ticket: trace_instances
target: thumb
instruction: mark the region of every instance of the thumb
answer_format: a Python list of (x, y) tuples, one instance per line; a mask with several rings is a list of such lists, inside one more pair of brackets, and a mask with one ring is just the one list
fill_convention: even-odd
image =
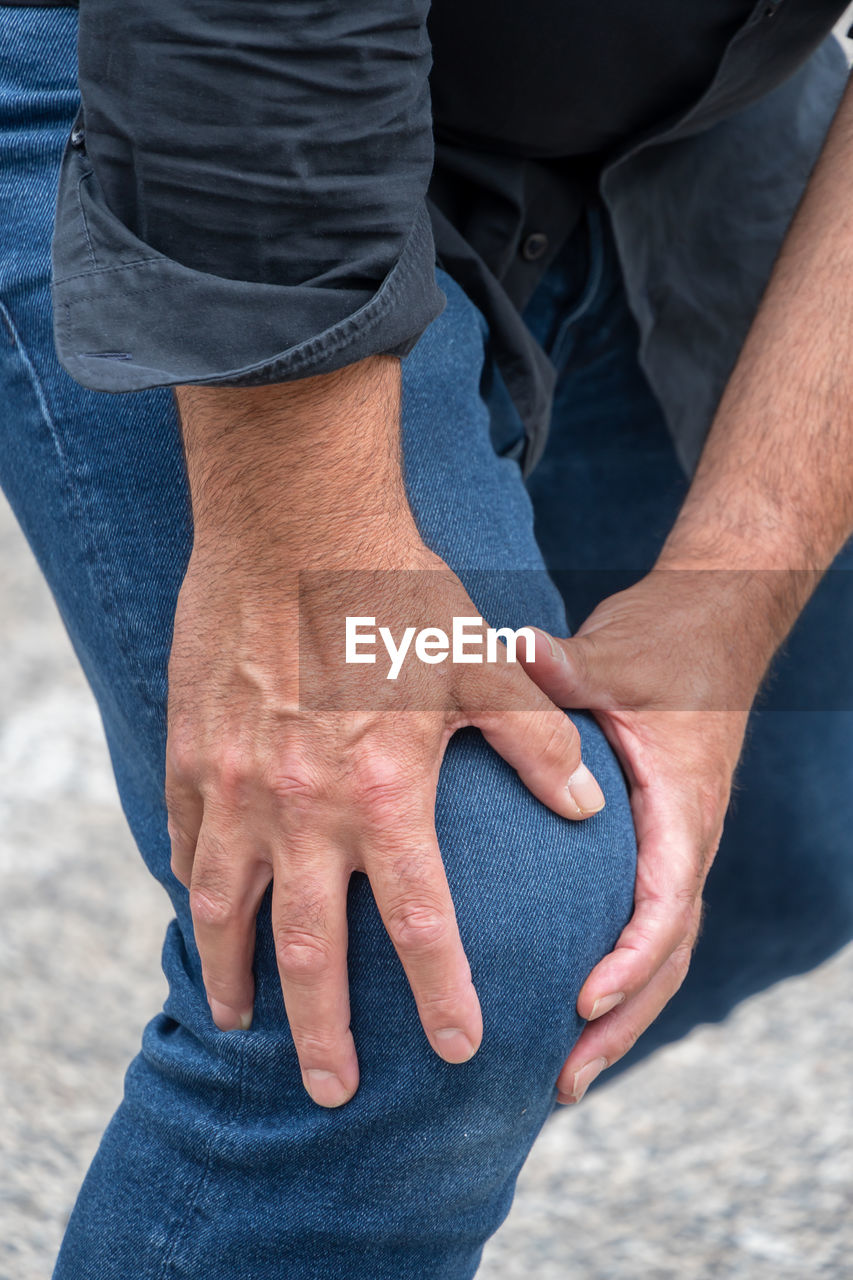
[(595, 633), (564, 639), (556, 638), (538, 627), (532, 627), (535, 634), (535, 652), (532, 662), (527, 659), (525, 646), (519, 646), (519, 660), (528, 675), (549, 698), (561, 707), (576, 709), (604, 709), (613, 704), (613, 676), (608, 645), (602, 644)]

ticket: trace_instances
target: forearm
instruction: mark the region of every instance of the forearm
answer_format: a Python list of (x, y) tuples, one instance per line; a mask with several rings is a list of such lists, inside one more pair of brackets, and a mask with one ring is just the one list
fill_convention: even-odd
[(853, 308), (850, 304), (850, 282), (853, 277), (853, 221), (850, 217), (850, 192), (853, 187), (853, 91), (849, 86), (779, 257), (764, 298), (716, 416), (692, 486), (660, 558), (659, 567), (749, 571), (760, 597), (771, 600), (768, 659), (853, 527)]
[(370, 563), (358, 560), (359, 547), (367, 554), (372, 529), (412, 524), (405, 495), (400, 450), (400, 363), (395, 357), (376, 356), (328, 375), (255, 388), (180, 387), (175, 390), (182, 426), (197, 543), (258, 541), (274, 557), (299, 547), (304, 561), (368, 568)]

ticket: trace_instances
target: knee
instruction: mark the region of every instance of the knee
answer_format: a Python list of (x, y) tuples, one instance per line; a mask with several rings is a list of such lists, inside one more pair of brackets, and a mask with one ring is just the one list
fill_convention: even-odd
[(612, 752), (597, 727), (586, 717), (578, 717), (585, 758), (597, 776), (608, 800), (603, 812), (583, 822), (570, 822), (555, 815), (532, 796), (507, 764), (472, 729), (454, 738), (443, 770), (436, 815), (438, 835), (462, 936), (485, 1017), (482, 1055), (500, 1075), (515, 1072), (528, 1084), (540, 1070), (551, 1083), (582, 1028), (575, 1006), (579, 990), (594, 965), (612, 948), (632, 912), (636, 858), (634, 829), (624, 781)]

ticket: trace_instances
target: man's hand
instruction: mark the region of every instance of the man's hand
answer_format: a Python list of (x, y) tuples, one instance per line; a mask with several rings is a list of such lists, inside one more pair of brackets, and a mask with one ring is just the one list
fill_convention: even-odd
[[(371, 614), (398, 634), (404, 625), (447, 627), (450, 618), (478, 614), (458, 579), (421, 541), (405, 499), (397, 447), (399, 363), (383, 356), (328, 377), (247, 392), (185, 388), (179, 394), (195, 525), (194, 548), (179, 598), (169, 670), (167, 797), (174, 873), (187, 888), (212, 1016), (223, 1031), (248, 1027), (252, 1018), (255, 921), (261, 898), (272, 879), (272, 922), (284, 1002), (307, 1090), (320, 1105), (339, 1106), (358, 1088), (358, 1063), (349, 1024), (346, 899), (351, 872), (364, 871), (411, 984), (425, 1032), (436, 1053), (450, 1063), (464, 1062), (478, 1049), (482, 1034), (481, 1013), (458, 930), (433, 823), (440, 761), (452, 733), (474, 723), (540, 799), (566, 818), (581, 818), (601, 808), (605, 799), (581, 761), (578, 731), (516, 663), (480, 666), (414, 663), (396, 682), (361, 680), (378, 668), (343, 669), (345, 614)], [(350, 604), (353, 580), (363, 595)]]
[[(685, 977), (700, 926), (703, 886), (718, 846), (749, 709), (764, 669), (759, 647), (748, 644), (751, 627), (743, 624), (745, 604), (755, 609), (762, 590), (750, 574), (656, 570), (629, 589), (603, 601), (570, 641), (537, 634), (535, 663), (524, 663), (541, 688), (561, 706), (593, 710), (627, 775), (638, 843), (634, 914), (612, 950), (592, 971), (578, 995), (577, 1010), (589, 1022), (560, 1072), (558, 1094), (560, 1102), (577, 1102), (597, 1074), (623, 1056), (676, 992)], [(740, 630), (741, 644), (731, 644)]]

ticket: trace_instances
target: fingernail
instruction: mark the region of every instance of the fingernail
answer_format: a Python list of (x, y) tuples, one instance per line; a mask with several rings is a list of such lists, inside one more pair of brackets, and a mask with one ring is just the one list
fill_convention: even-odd
[(592, 1082), (607, 1066), (607, 1058), (600, 1057), (586, 1064), (574, 1074), (572, 1082), (572, 1089), (568, 1100), (576, 1104), (581, 1101), (589, 1086)]
[(349, 1100), (350, 1093), (336, 1074), (330, 1071), (319, 1069), (308, 1069), (303, 1074), (303, 1081), (307, 1090), (312, 1098), (318, 1105), (331, 1108), (337, 1107)]
[(215, 999), (210, 998), (209, 1002), (212, 1018), (217, 1027), (222, 1031), (241, 1030), (247, 1030), (251, 1027), (253, 1013), (251, 1009), (242, 1013)]
[(625, 1000), (625, 992), (617, 992), (596, 999), (593, 1005), (589, 1018), (590, 1021), (602, 1016), (610, 1011)]
[(605, 799), (600, 787), (593, 775), (582, 762), (568, 780), (567, 788), (581, 816), (588, 816), (600, 811), (605, 806)]
[(564, 660), (565, 656), (563, 649), (549, 633), (538, 627), (532, 629), (544, 638), (548, 645), (552, 657), (558, 660)]
[(434, 1032), (434, 1037), (440, 1048), (440, 1057), (452, 1064), (457, 1064), (465, 1062), (471, 1059), (476, 1051), (470, 1039), (461, 1030), (454, 1028), (448, 1028)]

